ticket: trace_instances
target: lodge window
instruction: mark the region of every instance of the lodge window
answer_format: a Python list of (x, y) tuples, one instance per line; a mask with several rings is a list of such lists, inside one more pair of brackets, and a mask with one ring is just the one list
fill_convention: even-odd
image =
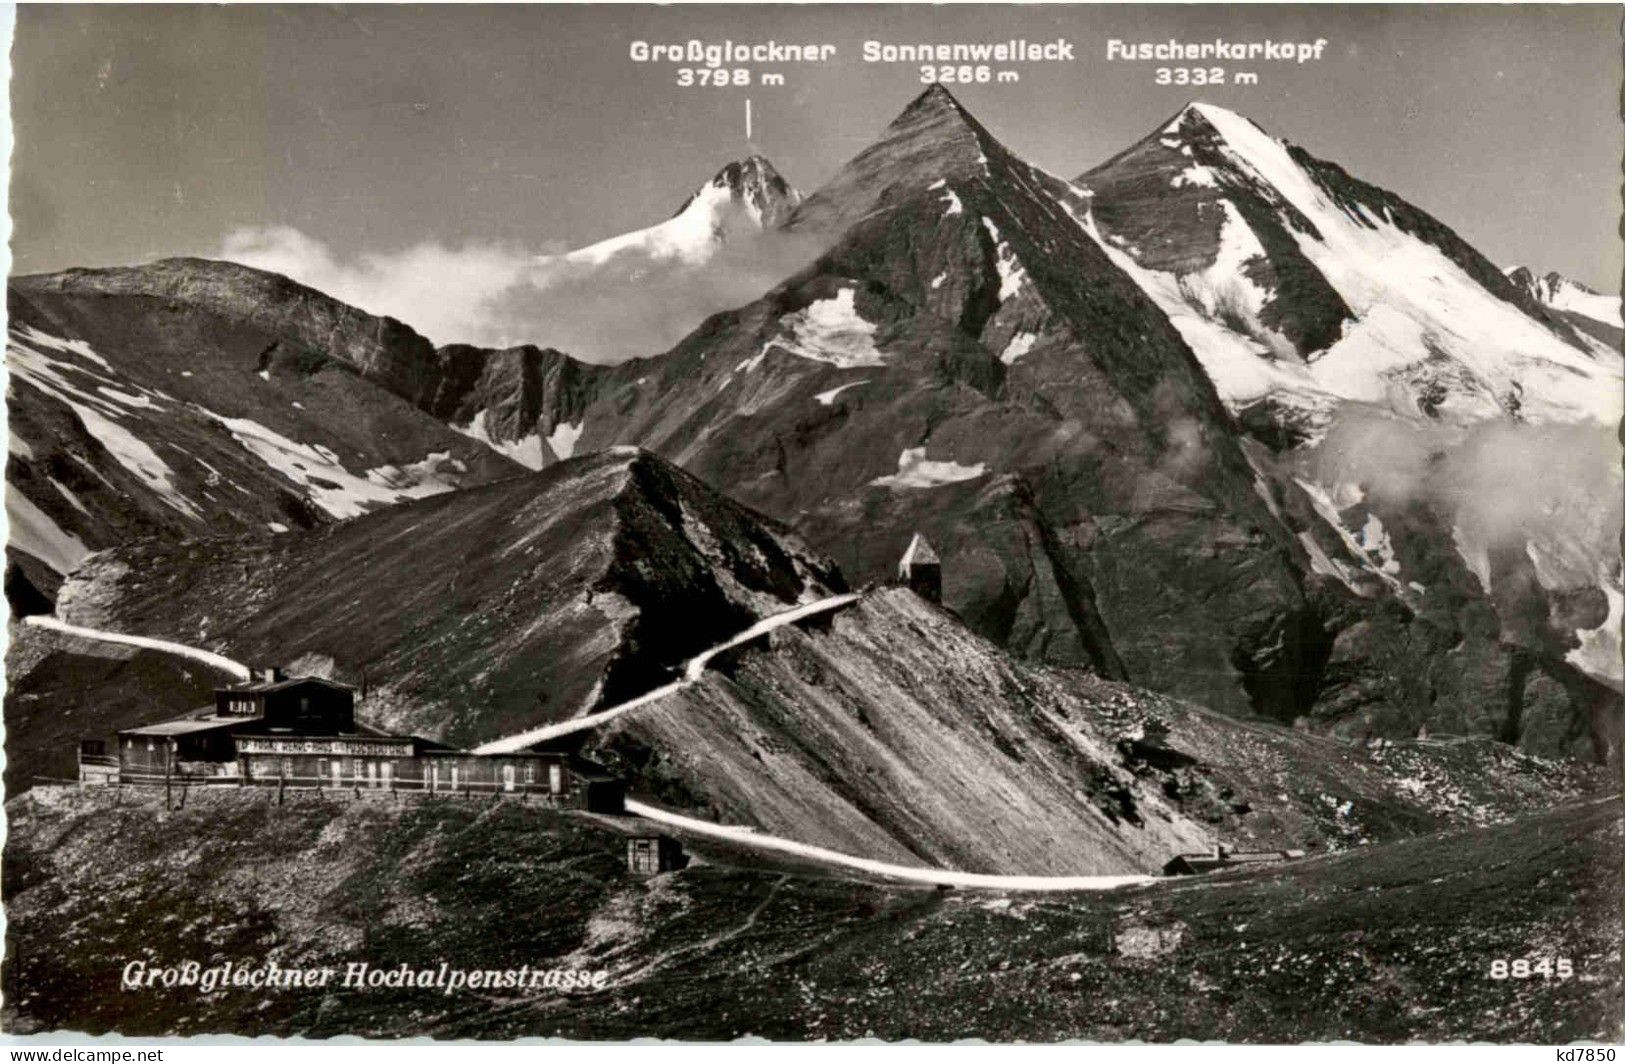
[(285, 757), (281, 759), (281, 771), (283, 776), (291, 776), (293, 773), (293, 764), (291, 758)]
[(527, 762), (525, 765), (524, 779), (526, 784), (532, 784), (535, 780), (535, 766), (534, 762)]
[(146, 738), (146, 750), (151, 753), (154, 749), (154, 740), (151, 738)]

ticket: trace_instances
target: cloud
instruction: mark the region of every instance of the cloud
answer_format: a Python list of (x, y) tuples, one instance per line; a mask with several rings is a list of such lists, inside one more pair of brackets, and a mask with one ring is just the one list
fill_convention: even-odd
[(1625, 499), (1622, 494), (1621, 445), (1610, 429), (1591, 423), (1536, 425), (1497, 421), (1462, 427), (1422, 425), (1373, 412), (1350, 411), (1340, 415), (1308, 458), (1310, 476), (1324, 485), (1359, 485), (1375, 504), (1427, 502), (1453, 519), (1464, 555), (1479, 558), (1507, 550), (1540, 554), (1544, 584), (1573, 587), (1618, 582), (1620, 536)]
[(494, 342), (502, 332), (503, 307), (527, 286), (533, 257), (518, 249), (489, 244), (470, 244), (456, 249), (430, 241), (396, 252), (364, 253), (345, 261), (330, 246), (289, 226), (236, 229), (223, 240), (218, 257), (284, 275), (370, 313), (395, 317), (409, 324), (436, 342)]
[(557, 256), (558, 246), (529, 249), (509, 245), (471, 243), (456, 247), (427, 241), (402, 250), (341, 255), (326, 243), (290, 226), (242, 228), (227, 235), (215, 256), (279, 273), (367, 311), (400, 319), (439, 344), (460, 342), (501, 348), (526, 343), (555, 348), (590, 362), (617, 362), (667, 351), (712, 314), (751, 302), (810, 260), (821, 248), (803, 238), (777, 233), (727, 243), (704, 267), (652, 259), (636, 251), (617, 255), (602, 263), (574, 263)]

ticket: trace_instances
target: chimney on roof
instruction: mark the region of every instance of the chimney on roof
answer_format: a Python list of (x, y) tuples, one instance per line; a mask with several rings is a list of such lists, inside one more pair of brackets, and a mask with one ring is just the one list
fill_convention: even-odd
[(262, 682), (273, 683), (280, 682), (285, 679), (285, 674), (283, 668), (276, 666), (268, 666), (261, 669), (259, 677)]

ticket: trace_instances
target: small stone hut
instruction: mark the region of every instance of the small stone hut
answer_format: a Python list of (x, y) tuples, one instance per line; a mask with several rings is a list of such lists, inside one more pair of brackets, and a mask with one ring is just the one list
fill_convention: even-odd
[(898, 571), (899, 581), (933, 603), (940, 603), (942, 598), (942, 569), (940, 557), (925, 538), (920, 533), (915, 533), (900, 561)]

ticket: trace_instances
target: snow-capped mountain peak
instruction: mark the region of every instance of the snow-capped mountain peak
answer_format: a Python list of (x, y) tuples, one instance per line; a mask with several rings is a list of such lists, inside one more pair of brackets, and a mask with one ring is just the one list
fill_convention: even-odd
[(1228, 403), (1238, 410), (1265, 403), (1294, 422), (1288, 435), (1310, 433), (1340, 402), (1353, 401), (1387, 408), (1403, 416), (1466, 422), (1505, 416), (1538, 421), (1617, 421), (1621, 413), (1620, 360), (1580, 337), (1572, 322), (1517, 285), (1445, 225), (1396, 196), (1265, 132), (1256, 123), (1223, 107), (1192, 102), (1148, 137), (1079, 179), (1096, 193), (1092, 212), (1110, 251), (1175, 320)]
[(1602, 293), (1553, 271), (1541, 276), (1526, 266), (1517, 266), (1506, 269), (1508, 279), (1538, 302), (1555, 310), (1582, 317), (1617, 330), (1625, 326), (1621, 312), (1621, 301), (1619, 295)]
[(709, 193), (713, 198), (718, 191), (727, 191), (729, 202), (741, 204), (760, 228), (769, 229), (782, 225), (802, 199), (802, 195), (787, 182), (764, 156), (755, 153), (743, 160), (729, 163), (708, 184), (691, 195), (673, 218), (682, 217), (696, 202)]
[(688, 197), (674, 216), (658, 225), (614, 237), (565, 254), (562, 260), (574, 264), (597, 265), (625, 252), (639, 253), (653, 260), (675, 260), (696, 266), (709, 260), (721, 245), (736, 235), (781, 227), (801, 201), (802, 195), (788, 184), (765, 157), (753, 155), (744, 160), (730, 163)]

